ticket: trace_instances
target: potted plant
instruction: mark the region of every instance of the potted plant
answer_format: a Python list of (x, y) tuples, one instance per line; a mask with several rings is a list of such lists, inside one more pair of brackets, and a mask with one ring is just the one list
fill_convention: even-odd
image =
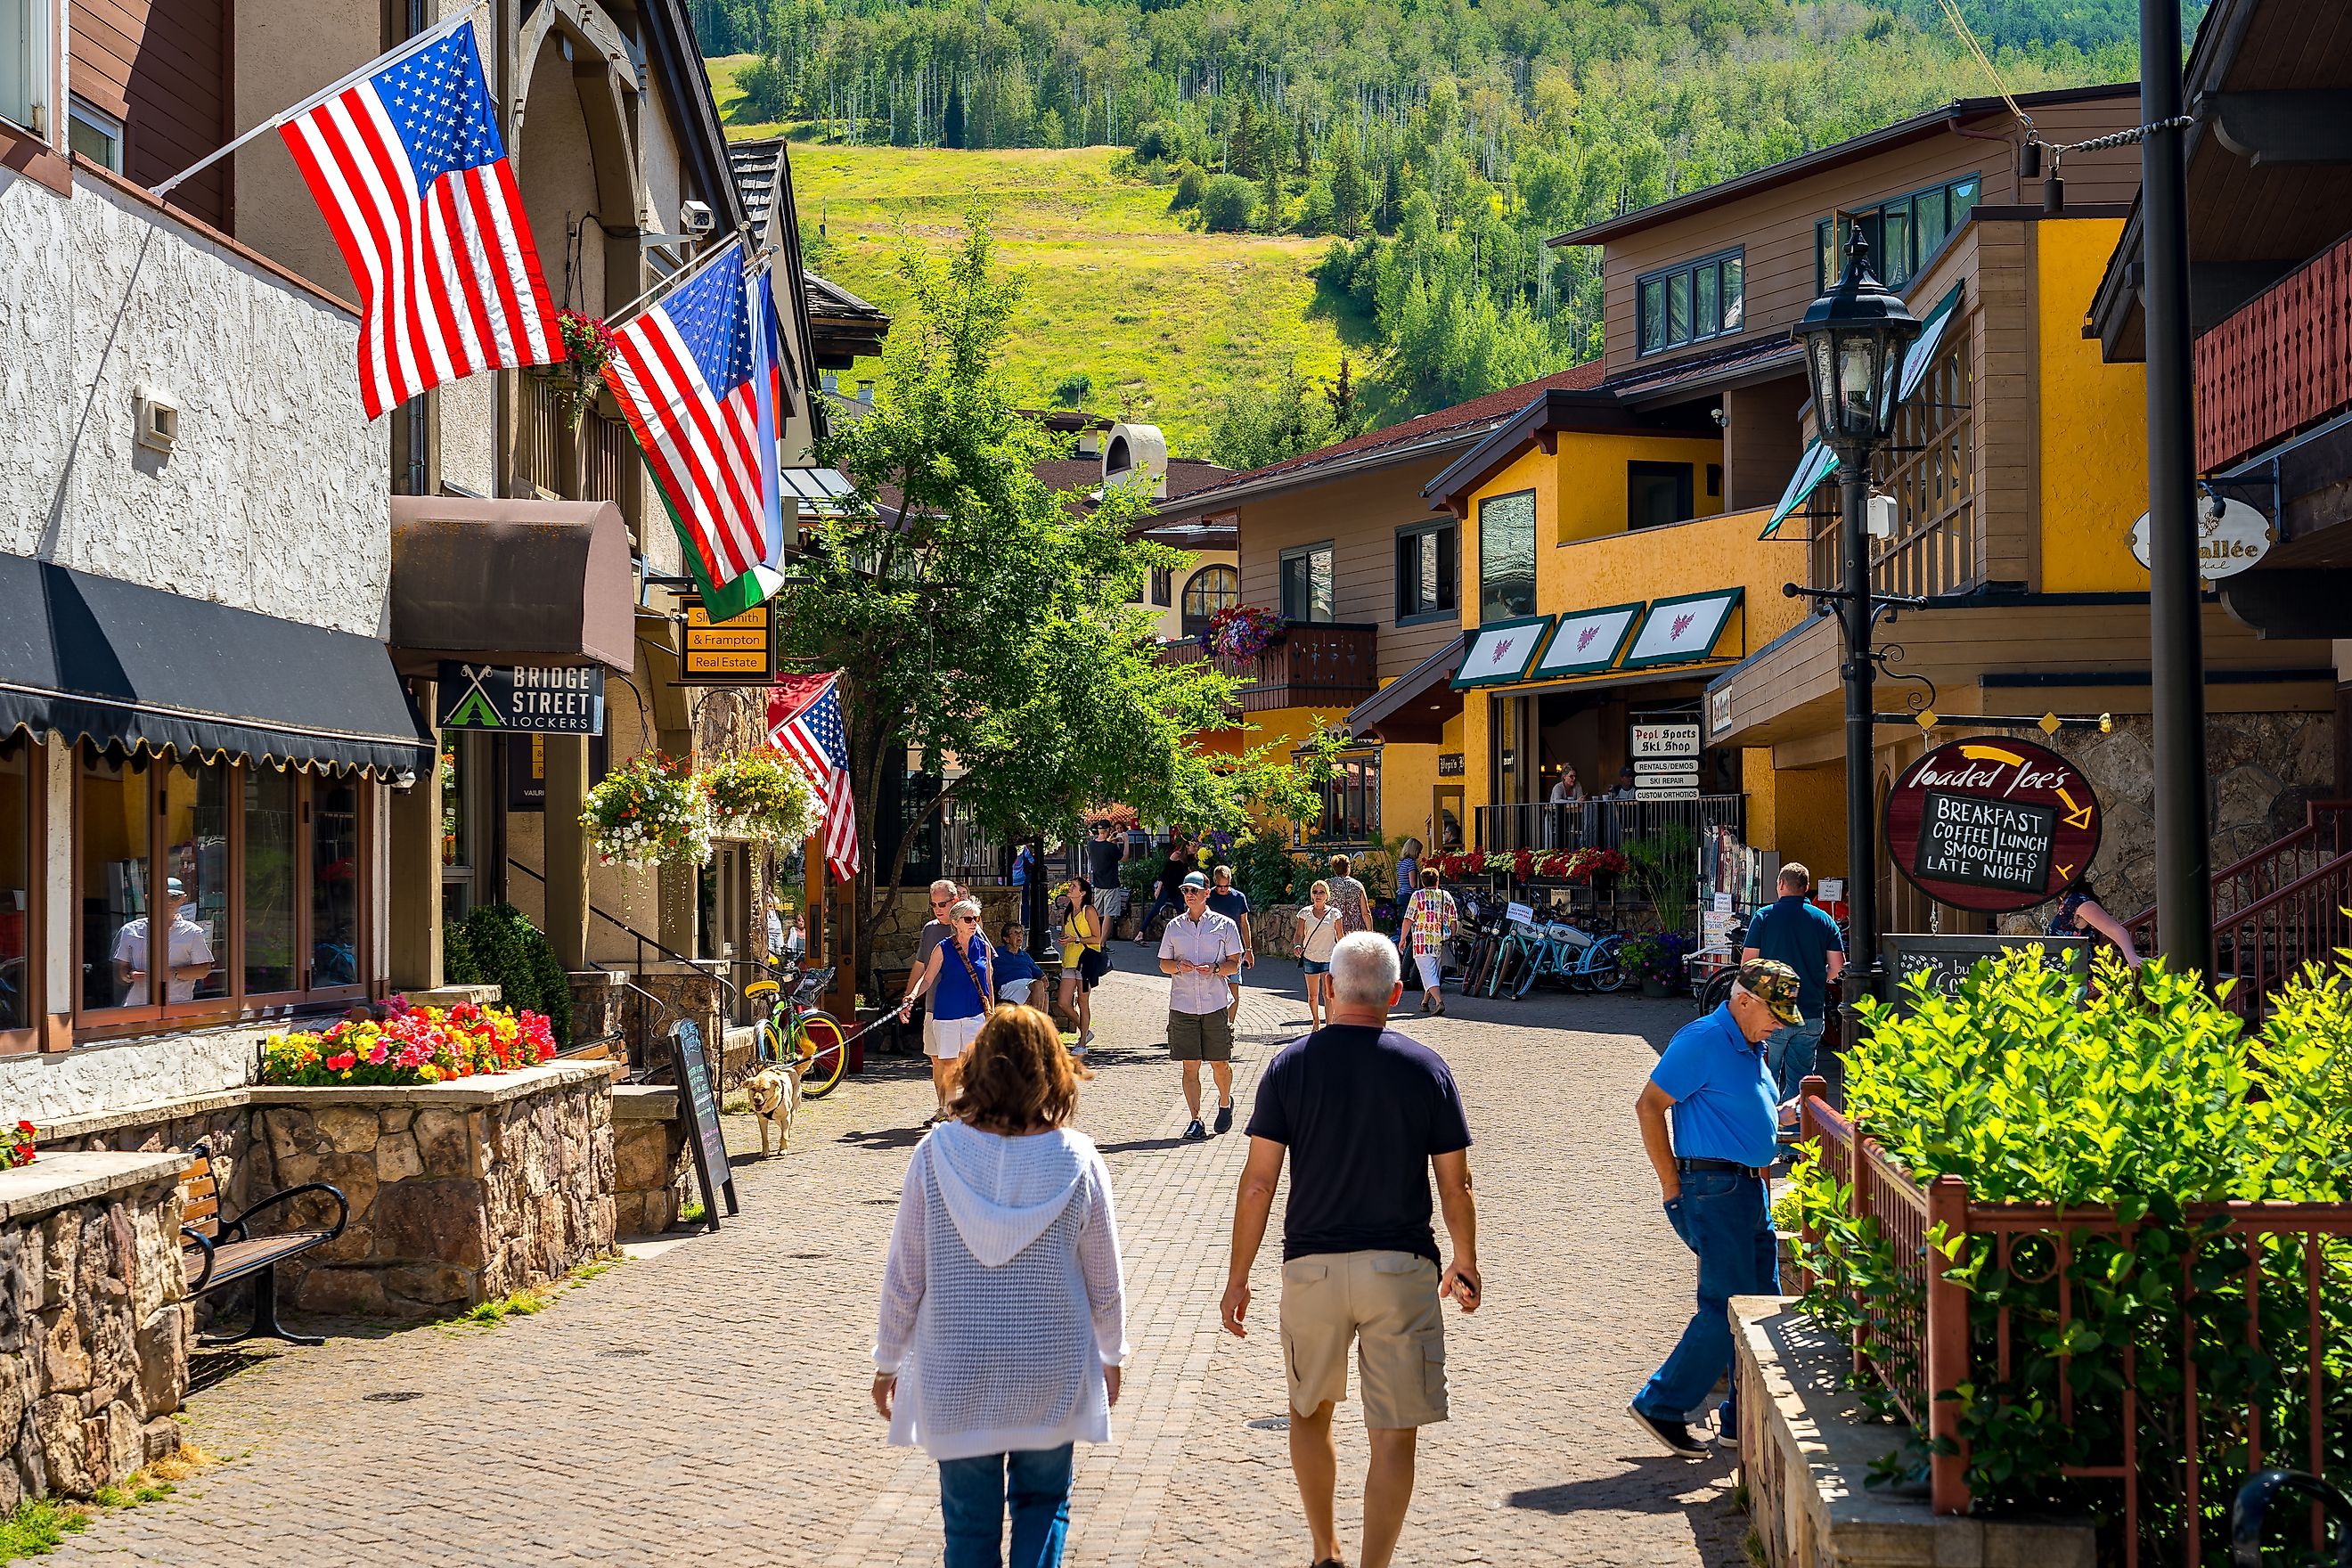
[(1677, 931), (1668, 931), (1638, 934), (1627, 938), (1620, 947), (1619, 959), (1625, 971), (1640, 982), (1643, 996), (1664, 998), (1673, 995), (1683, 983), (1684, 960), (1690, 949), (1689, 940)]
[(603, 390), (604, 371), (614, 357), (616, 345), (604, 320), (566, 310), (558, 312), (558, 323), (567, 357), (545, 373), (559, 407), (572, 428), (577, 429)]
[(1256, 605), (1234, 605), (1214, 613), (1202, 637), (1204, 648), (1211, 653), (1243, 661), (1254, 660), (1281, 640), (1283, 630), (1282, 619), (1272, 611)]
[(824, 813), (814, 787), (796, 763), (777, 748), (766, 747), (724, 756), (698, 777), (709, 799), (714, 836), (757, 839), (787, 846), (804, 840), (822, 826)]
[(603, 863), (642, 867), (654, 864), (698, 865), (709, 858), (713, 827), (709, 793), (685, 763), (672, 761), (653, 752), (643, 752), (614, 771), (589, 791), (581, 822), (590, 829), (593, 846)]

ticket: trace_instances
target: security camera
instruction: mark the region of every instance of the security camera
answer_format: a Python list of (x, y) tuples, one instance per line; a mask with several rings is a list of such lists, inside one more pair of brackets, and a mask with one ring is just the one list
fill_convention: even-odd
[(715, 226), (715, 218), (711, 208), (705, 203), (696, 200), (688, 200), (682, 203), (679, 211), (679, 221), (682, 231), (688, 235), (701, 236), (709, 234)]

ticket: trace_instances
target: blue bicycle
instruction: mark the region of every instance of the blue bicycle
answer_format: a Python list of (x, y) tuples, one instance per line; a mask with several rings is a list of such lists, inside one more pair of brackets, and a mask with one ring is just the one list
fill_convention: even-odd
[(1524, 928), (1532, 945), (1532, 960), (1523, 965), (1514, 996), (1524, 997), (1538, 979), (1555, 979), (1572, 991), (1612, 993), (1625, 985), (1627, 976), (1618, 955), (1622, 939), (1618, 933), (1588, 931), (1566, 921), (1551, 920), (1536, 928)]

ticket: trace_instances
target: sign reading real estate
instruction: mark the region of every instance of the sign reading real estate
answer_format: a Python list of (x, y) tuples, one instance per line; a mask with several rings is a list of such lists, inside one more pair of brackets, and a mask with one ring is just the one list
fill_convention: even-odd
[(681, 606), (686, 616), (678, 684), (751, 687), (772, 685), (777, 673), (772, 607), (765, 604), (742, 611), (723, 622), (714, 623), (698, 595), (681, 595)]
[(515, 732), (594, 735), (604, 729), (604, 672), (594, 666), (541, 668), (444, 662), (439, 668), (436, 697), (436, 725), (442, 729), (502, 730)]
[(1887, 798), (1885, 829), (1890, 855), (1897, 868), (1924, 893), (1954, 907), (1991, 913), (2019, 911), (2054, 898), (2086, 869), (2097, 848), (2101, 826), (2099, 803), (2088, 781), (2072, 763), (2041, 747), (2005, 737), (1955, 742), (1929, 752), (1905, 772)]

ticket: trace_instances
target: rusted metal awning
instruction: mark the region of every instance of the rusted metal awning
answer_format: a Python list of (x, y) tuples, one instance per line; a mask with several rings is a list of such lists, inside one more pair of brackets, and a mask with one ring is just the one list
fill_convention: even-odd
[(599, 664), (625, 671), (633, 668), (635, 600), (628, 529), (614, 502), (396, 496), (391, 498), (392, 568), (389, 645), (404, 673), (428, 673), (441, 660), (534, 667)]

